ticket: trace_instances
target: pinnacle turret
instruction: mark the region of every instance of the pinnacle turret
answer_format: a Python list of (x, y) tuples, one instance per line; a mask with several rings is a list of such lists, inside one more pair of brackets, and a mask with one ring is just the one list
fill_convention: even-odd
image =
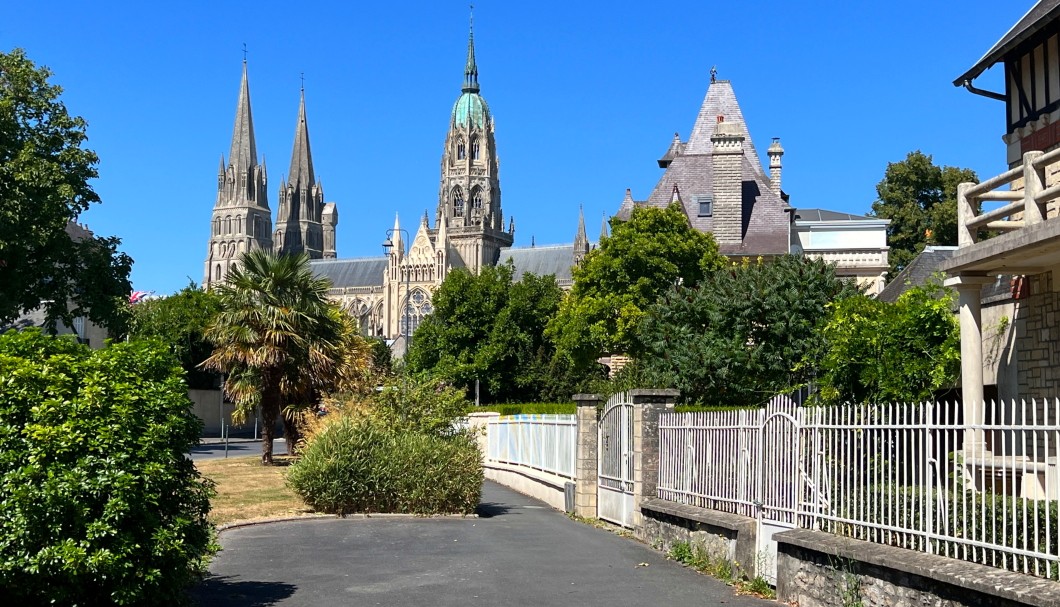
[(480, 90), (478, 82), (478, 72), (475, 57), (473, 31), (473, 14), (471, 20), (469, 27), (469, 34), (467, 56), (464, 75), (464, 82), (462, 92), (471, 92), (476, 93)]

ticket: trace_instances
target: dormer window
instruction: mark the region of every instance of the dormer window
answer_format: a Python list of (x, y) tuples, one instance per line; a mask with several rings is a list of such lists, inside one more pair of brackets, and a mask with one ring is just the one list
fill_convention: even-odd
[(702, 195), (695, 197), (695, 200), (698, 205), (698, 217), (708, 217), (712, 216), (713, 208), (713, 195)]

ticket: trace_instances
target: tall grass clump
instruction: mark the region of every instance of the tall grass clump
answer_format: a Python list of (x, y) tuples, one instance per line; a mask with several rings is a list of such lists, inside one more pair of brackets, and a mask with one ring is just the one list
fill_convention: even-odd
[(373, 404), (340, 408), (326, 417), (313, 429), (302, 451), (301, 458), (290, 467), (287, 482), (309, 506), (321, 512), (344, 514), (363, 512), (389, 512), (425, 515), (448, 513), (471, 514), (478, 505), (483, 477), (480, 452), (473, 436), (457, 429), (454, 423), (465, 406), (459, 393), (450, 388), (434, 385), (424, 380), (382, 391)]

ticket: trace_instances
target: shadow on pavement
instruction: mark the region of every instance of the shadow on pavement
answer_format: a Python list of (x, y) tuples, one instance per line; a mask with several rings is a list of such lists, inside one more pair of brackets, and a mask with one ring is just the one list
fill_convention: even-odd
[(510, 506), (502, 503), (492, 502), (481, 502), (476, 509), (476, 514), (481, 518), (490, 518), (501, 515), (508, 514), (511, 510)]
[(210, 576), (190, 592), (193, 604), (202, 607), (268, 607), (292, 596), (297, 589), (295, 585), (279, 582), (236, 581), (230, 576)]

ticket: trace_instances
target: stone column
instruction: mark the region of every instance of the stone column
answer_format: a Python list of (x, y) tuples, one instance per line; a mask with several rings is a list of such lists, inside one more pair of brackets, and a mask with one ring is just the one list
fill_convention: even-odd
[(665, 411), (672, 411), (676, 400), (680, 393), (672, 389), (635, 389), (630, 392), (633, 405), (634, 508), (632, 521), (634, 536), (643, 540), (643, 517), (641, 513), (641, 505), (644, 500), (656, 497), (659, 474), (659, 414)]
[(575, 514), (588, 518), (597, 518), (598, 453), (599, 419), (598, 407), (604, 400), (599, 394), (578, 394), (573, 396), (577, 409), (576, 479)]
[(491, 420), (495, 420), (499, 417), (499, 413), (495, 412), (475, 412), (468, 415), (468, 423), (469, 427), (474, 433), (484, 461), (488, 458), (488, 424)]
[[(962, 274), (945, 280), (945, 285), (956, 289), (958, 293), (961, 346), (961, 379), (963, 406), (963, 418), (965, 424), (982, 424), (984, 420), (983, 361), (981, 319), (981, 295), (982, 285), (994, 281), (991, 277), (979, 275), (966, 275)], [(982, 430), (965, 432), (964, 450), (981, 453), (984, 447)]]

